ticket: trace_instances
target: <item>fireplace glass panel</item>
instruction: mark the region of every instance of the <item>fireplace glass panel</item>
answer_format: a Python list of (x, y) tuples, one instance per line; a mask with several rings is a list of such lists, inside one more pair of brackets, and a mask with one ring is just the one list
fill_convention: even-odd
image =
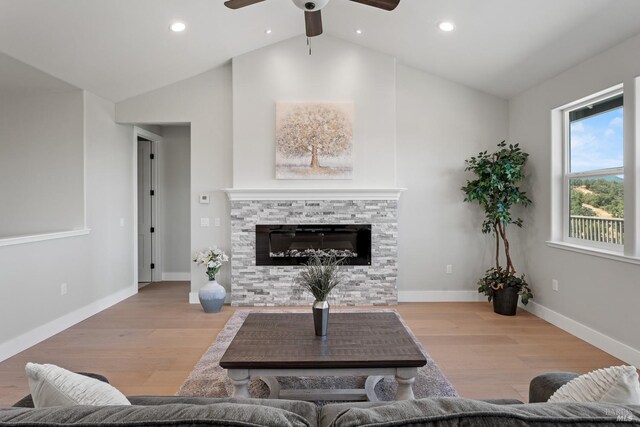
[(328, 256), (333, 255), (343, 260), (344, 265), (371, 265), (371, 224), (327, 225), (322, 225), (256, 225), (256, 265), (296, 265), (306, 263), (311, 255)]

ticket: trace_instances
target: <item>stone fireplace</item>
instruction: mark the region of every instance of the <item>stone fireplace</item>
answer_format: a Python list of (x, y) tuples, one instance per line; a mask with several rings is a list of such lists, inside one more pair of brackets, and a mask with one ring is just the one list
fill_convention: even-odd
[[(354, 249), (360, 262), (352, 261), (343, 266), (345, 281), (335, 293), (330, 303), (338, 305), (393, 305), (397, 303), (397, 280), (398, 200), (402, 190), (251, 190), (229, 189), (227, 193), (231, 204), (231, 305), (236, 306), (261, 306), (306, 305), (313, 301), (310, 296), (295, 293), (294, 279), (302, 268), (299, 261), (306, 258), (291, 250), (306, 245), (313, 249), (344, 250), (343, 255)], [(341, 243), (326, 243), (328, 233), (334, 233), (332, 239)], [(265, 246), (264, 239), (273, 238), (271, 246)], [(370, 252), (362, 256), (367, 244)], [(288, 256), (289, 260), (285, 262), (280, 259)]]

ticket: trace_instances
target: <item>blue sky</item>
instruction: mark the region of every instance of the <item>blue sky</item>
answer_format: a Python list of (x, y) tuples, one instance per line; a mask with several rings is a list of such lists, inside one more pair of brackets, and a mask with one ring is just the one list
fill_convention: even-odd
[(623, 167), (623, 107), (615, 109), (571, 123), (571, 172), (577, 172), (618, 167)]

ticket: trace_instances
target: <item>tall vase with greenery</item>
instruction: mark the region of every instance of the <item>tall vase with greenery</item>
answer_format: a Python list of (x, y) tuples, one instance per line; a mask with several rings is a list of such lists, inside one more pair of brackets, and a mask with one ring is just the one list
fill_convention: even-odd
[[(482, 233), (493, 234), (495, 238), (495, 266), (487, 271), (478, 283), (478, 291), (488, 296), (489, 301), (493, 301), (495, 312), (501, 314), (512, 315), (516, 313), (518, 298), (526, 305), (533, 296), (524, 276), (517, 276), (510, 252), (510, 244), (507, 233), (507, 227), (512, 224), (518, 227), (523, 227), (523, 219), (512, 217), (512, 209), (519, 205), (525, 207), (530, 205), (531, 201), (520, 187), (521, 182), (525, 179), (524, 167), (529, 155), (520, 148), (518, 144), (512, 145), (502, 141), (495, 152), (491, 153), (485, 151), (465, 161), (466, 165), (465, 171), (471, 171), (476, 175), (475, 179), (467, 181), (462, 188), (467, 202), (476, 202), (483, 208), (485, 216), (482, 225)], [(506, 266), (501, 264), (501, 246), (502, 247)]]
[(313, 315), (315, 332), (317, 336), (326, 336), (328, 327), (329, 311), (329, 304), (327, 300), (332, 291), (342, 283), (342, 276), (339, 268), (343, 259), (338, 259), (334, 256), (325, 256), (313, 255), (309, 259), (303, 271), (302, 270), (296, 279), (296, 283), (300, 288), (309, 292), (314, 296), (315, 300), (312, 311)]

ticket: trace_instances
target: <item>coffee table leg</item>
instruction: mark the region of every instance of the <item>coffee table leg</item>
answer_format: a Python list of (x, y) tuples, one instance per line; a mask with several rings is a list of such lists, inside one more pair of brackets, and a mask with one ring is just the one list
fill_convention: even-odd
[(279, 399), (280, 397), (280, 391), (281, 387), (277, 378), (275, 377), (263, 376), (259, 378), (266, 383), (269, 388), (270, 392), (269, 399)]
[(234, 387), (233, 398), (249, 398), (248, 385), (250, 379), (250, 375), (248, 369), (228, 369), (228, 375)]
[(395, 400), (414, 400), (413, 385), (415, 381), (415, 377), (417, 374), (417, 368), (398, 368), (396, 371), (396, 380), (398, 384)]
[(365, 391), (368, 401), (377, 401), (379, 400), (375, 392), (375, 388), (378, 383), (385, 377), (382, 376), (368, 376), (365, 383)]

